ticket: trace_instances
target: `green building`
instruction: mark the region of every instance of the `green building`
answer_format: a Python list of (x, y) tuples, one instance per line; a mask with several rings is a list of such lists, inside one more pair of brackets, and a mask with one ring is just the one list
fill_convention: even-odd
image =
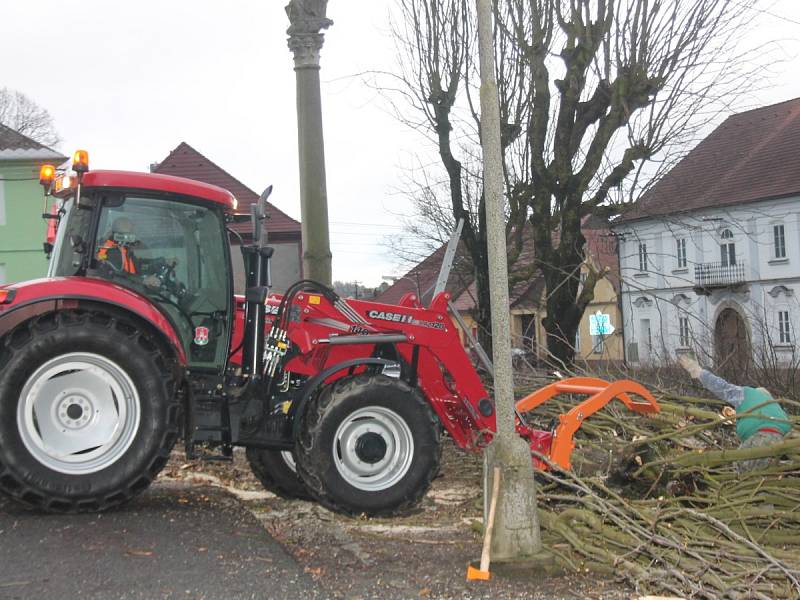
[(43, 205), (43, 193), (38, 181), (39, 168), (43, 163), (59, 164), (67, 159), (60, 154), (11, 129), (0, 124), (0, 284), (17, 282), (45, 276), (47, 271), (47, 261), (43, 251), (43, 243), (46, 238), (46, 221), (42, 219)]

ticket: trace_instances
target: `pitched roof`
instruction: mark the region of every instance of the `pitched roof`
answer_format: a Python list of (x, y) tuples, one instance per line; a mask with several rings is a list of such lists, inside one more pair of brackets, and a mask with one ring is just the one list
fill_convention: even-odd
[(0, 160), (62, 160), (66, 158), (58, 152), (4, 125), (0, 124)]
[(796, 151), (800, 144), (800, 97), (789, 101), (744, 112), (730, 116), (673, 168), (619, 219), (620, 222), (656, 216), (662, 216), (709, 207), (721, 207), (755, 201), (772, 199), (800, 194), (800, 152)]
[[(162, 162), (158, 163), (152, 168), (152, 172), (183, 177), (219, 186), (231, 192), (236, 198), (238, 202), (238, 212), (249, 213), (251, 205), (258, 200), (259, 195), (233, 176), (186, 143), (182, 141)], [(268, 209), (270, 217), (267, 223), (267, 232), (300, 232), (301, 228), (300, 223), (290, 217), (270, 203)], [(232, 224), (231, 228), (240, 233), (251, 233), (250, 221)]]
[(618, 250), (618, 240), (611, 232), (608, 222), (604, 220), (592, 217), (584, 221), (582, 230), (586, 243), (586, 249), (598, 268), (607, 270), (607, 279), (617, 293), (620, 289), (620, 280)]
[[(511, 271), (521, 277), (509, 292), (509, 300), (511, 308), (538, 310), (546, 286), (540, 270), (534, 270), (532, 275), (525, 276), (535, 259), (532, 228), (527, 223), (523, 233), (523, 247), (518, 258)], [(377, 301), (396, 305), (407, 292), (421, 293), (423, 306), (429, 304), (446, 248), (444, 244), (374, 299)], [(608, 268), (608, 277), (615, 289), (619, 290), (619, 283), (616, 239), (611, 235), (608, 223), (604, 219), (589, 215), (582, 220), (582, 229), (587, 245), (587, 249), (600, 268)], [(461, 312), (473, 310), (476, 305), (477, 294), (472, 265), (462, 241), (458, 248), (447, 287), (452, 296), (454, 306)], [(556, 231), (554, 243), (559, 239)]]
[(477, 286), (474, 278), (469, 285), (452, 301), (457, 311), (461, 312), (465, 312), (473, 310), (477, 303)]
[[(406, 293), (414, 293), (418, 295), (422, 304), (427, 305), (431, 299), (446, 250), (446, 245), (443, 245), (414, 267), (402, 277), (397, 279), (392, 285), (375, 297), (376, 301), (392, 304), (397, 304)], [(446, 289), (454, 299), (459, 297), (472, 280), (471, 269), (462, 241), (457, 248), (451, 273)]]

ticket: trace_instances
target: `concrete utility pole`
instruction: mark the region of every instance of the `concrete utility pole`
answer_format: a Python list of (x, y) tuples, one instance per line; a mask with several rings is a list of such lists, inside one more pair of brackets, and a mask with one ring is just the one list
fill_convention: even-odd
[(320, 67), (320, 51), (324, 42), (324, 35), (320, 32), (334, 23), (326, 17), (327, 0), (292, 0), (285, 8), (291, 25), (288, 29), (288, 45), (293, 54), (296, 74), (296, 98), (297, 110), (303, 263), (304, 276), (330, 286), (332, 282), (331, 258), (328, 217), (319, 71)]
[(481, 136), (483, 155), (483, 179), (486, 209), (493, 347), (494, 383), (497, 426), (497, 435), (485, 454), (484, 498), (488, 498), (492, 485), (491, 477), (495, 466), (501, 467), (502, 478), (492, 542), (492, 560), (499, 561), (521, 560), (532, 557), (542, 550), (530, 450), (527, 444), (516, 434), (515, 423), (509, 312), (507, 252), (503, 207), (504, 202), (500, 118), (498, 94), (495, 71), (491, 0), (476, 0), (481, 82), (480, 93), (481, 115)]

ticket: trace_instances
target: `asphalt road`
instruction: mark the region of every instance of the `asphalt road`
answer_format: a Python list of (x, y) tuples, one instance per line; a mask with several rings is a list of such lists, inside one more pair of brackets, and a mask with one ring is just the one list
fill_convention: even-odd
[(49, 515), (28, 511), (0, 497), (0, 599), (139, 599), (178, 598), (182, 599), (325, 598), (324, 592), (238, 502), (220, 490), (162, 483), (154, 486), (125, 507), (107, 513), (71, 516)]

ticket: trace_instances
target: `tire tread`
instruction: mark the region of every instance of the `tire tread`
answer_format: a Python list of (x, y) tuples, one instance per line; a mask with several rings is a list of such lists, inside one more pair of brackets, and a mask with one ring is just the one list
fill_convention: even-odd
[(62, 328), (84, 327), (88, 324), (98, 327), (106, 327), (134, 342), (147, 356), (155, 368), (167, 402), (165, 430), (158, 448), (148, 466), (123, 489), (115, 490), (109, 494), (73, 499), (52, 495), (46, 495), (30, 486), (4, 461), (0, 461), (0, 492), (27, 507), (53, 513), (68, 514), (105, 511), (129, 501), (149, 486), (166, 463), (179, 433), (179, 422), (180, 406), (175, 381), (176, 368), (169, 366), (158, 340), (153, 339), (133, 322), (123, 316), (94, 310), (88, 311), (75, 310), (50, 313), (38, 316), (20, 325), (0, 340), (0, 355), (7, 356), (9, 365), (14, 356), (36, 340), (36, 334), (52, 332)]
[[(294, 477), (290, 477), (288, 473), (277, 472), (267, 459), (264, 452), (275, 452), (279, 455), (279, 451), (265, 451), (259, 448), (247, 447), (246, 452), (247, 459), (253, 473), (265, 489), (285, 499), (295, 499), (308, 500), (312, 497), (302, 479), (295, 472)], [(273, 460), (281, 460), (276, 456), (272, 456)], [(287, 464), (285, 469), (289, 470)]]
[(426, 472), (424, 481), (415, 488), (411, 489), (401, 501), (384, 509), (367, 511), (370, 516), (394, 516), (405, 512), (419, 503), (429, 489), (432, 482), (439, 472), (441, 461), (440, 424), (438, 418), (430, 406), (417, 389), (410, 386), (405, 382), (378, 374), (361, 374), (342, 378), (323, 388), (309, 404), (305, 413), (305, 422), (296, 445), (297, 465), (298, 472), (313, 496), (319, 503), (333, 511), (354, 516), (364, 514), (363, 510), (341, 503), (327, 493), (324, 482), (318, 475), (319, 470), (314, 462), (314, 440), (318, 439), (327, 414), (350, 396), (366, 392), (370, 388), (377, 386), (400, 386), (425, 417), (427, 424), (435, 434), (436, 448), (433, 458), (433, 466)]

